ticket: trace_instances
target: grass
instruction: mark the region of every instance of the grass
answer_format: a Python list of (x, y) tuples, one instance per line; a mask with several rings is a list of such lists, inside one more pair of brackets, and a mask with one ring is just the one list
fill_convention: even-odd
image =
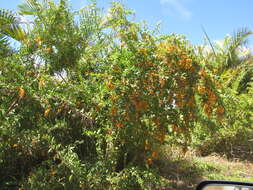
[[(233, 159), (227, 159), (226, 157), (215, 154), (210, 155), (205, 157), (197, 156), (193, 151), (189, 151), (185, 154), (182, 153), (179, 148), (172, 147), (168, 147), (163, 149), (167, 151), (161, 152), (159, 159), (155, 163), (160, 170), (159, 171), (162, 176), (166, 179), (169, 185), (166, 189), (171, 190), (169, 189), (181, 190), (183, 189), (187, 190), (191, 190), (195, 189), (196, 185), (203, 180), (228, 180), (249, 182), (253, 182), (253, 162)], [(173, 149), (173, 152), (169, 151)]]

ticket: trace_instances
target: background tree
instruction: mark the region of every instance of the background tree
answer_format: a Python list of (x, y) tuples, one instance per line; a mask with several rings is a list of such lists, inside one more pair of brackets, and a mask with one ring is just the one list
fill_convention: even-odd
[[(251, 150), (250, 146), (248, 146), (251, 138), (252, 122), (251, 111), (252, 107), (251, 94), (252, 88), (251, 84), (252, 78), (252, 57), (251, 52), (247, 47), (247, 38), (253, 33), (247, 29), (240, 29), (232, 36), (226, 36), (225, 39), (214, 44), (209, 43), (212, 48), (205, 48), (200, 51), (200, 55), (202, 58), (206, 68), (220, 88), (219, 90), (222, 95), (225, 109), (226, 111), (226, 116), (221, 123), (204, 119), (204, 117), (196, 132), (197, 132), (195, 142), (201, 146), (201, 152), (205, 155), (211, 152), (221, 152), (230, 156), (240, 155), (244, 157), (250, 156), (248, 154)], [(210, 144), (215, 139), (216, 143)]]

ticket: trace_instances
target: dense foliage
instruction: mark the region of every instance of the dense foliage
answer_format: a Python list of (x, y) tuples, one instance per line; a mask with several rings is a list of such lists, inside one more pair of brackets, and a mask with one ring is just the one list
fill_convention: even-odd
[[(235, 47), (211, 54), (193, 46), (181, 36), (176, 34), (160, 35), (157, 30), (149, 30), (146, 25), (132, 21), (132, 11), (124, 8), (121, 4), (114, 3), (106, 14), (93, 3), (77, 11), (72, 11), (66, 0), (60, 0), (58, 4), (51, 1), (26, 0), (19, 8), (19, 14), (32, 16), (33, 21), (21, 26), (18, 22), (19, 15), (1, 9), (0, 14), (0, 141), (0, 189), (7, 189), (161, 189), (165, 184), (155, 165), (164, 144), (179, 144), (186, 153), (188, 146), (196, 147), (202, 152), (215, 151), (215, 147), (206, 147), (213, 134), (225, 134), (225, 132), (251, 131), (252, 101), (250, 97), (252, 90), (250, 85), (252, 73), (250, 65), (253, 60), (249, 57), (236, 65), (229, 62), (241, 60), (236, 55)], [(9, 44), (10, 37), (20, 42), (19, 49), (13, 49)], [(245, 68), (234, 71), (234, 66)], [(6, 19), (10, 29), (6, 30)], [(236, 44), (232, 42), (227, 46)]]

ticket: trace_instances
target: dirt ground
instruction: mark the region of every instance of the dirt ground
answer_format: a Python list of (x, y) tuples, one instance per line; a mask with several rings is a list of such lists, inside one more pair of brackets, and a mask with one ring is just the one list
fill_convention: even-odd
[(173, 190), (194, 190), (199, 182), (206, 180), (229, 180), (249, 182), (253, 182), (253, 162), (235, 159), (228, 159), (219, 155), (214, 154), (204, 157), (200, 157), (193, 154), (195, 153), (189, 153), (183, 156), (178, 156), (178, 154), (174, 152), (174, 158), (171, 154), (165, 155), (162, 159), (157, 161), (157, 165), (160, 170), (161, 175), (168, 181), (170, 185), (164, 189)]

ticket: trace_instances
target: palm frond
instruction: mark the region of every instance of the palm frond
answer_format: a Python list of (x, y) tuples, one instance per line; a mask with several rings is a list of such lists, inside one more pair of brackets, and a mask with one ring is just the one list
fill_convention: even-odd
[(4, 35), (0, 34), (0, 41), (1, 47), (6, 46), (6, 47), (10, 45), (9, 39)]
[(12, 51), (11, 47), (10, 46), (9, 41), (5, 35), (0, 34), (0, 57), (5, 57), (9, 55)]
[(240, 28), (242, 29), (238, 29), (238, 31), (234, 33), (233, 38), (232, 36), (232, 41), (230, 45), (230, 49), (235, 49), (242, 45), (246, 45), (248, 41), (247, 37), (248, 38), (251, 34), (252, 36), (253, 32), (246, 28)]
[(213, 53), (215, 56), (216, 57), (217, 57), (216, 54), (214, 47), (205, 29), (202, 25), (201, 28), (202, 26), (202, 31), (204, 32), (205, 36), (208, 41), (209, 45), (211, 46)]
[(238, 93), (240, 94), (247, 91), (249, 86), (252, 86), (249, 84), (253, 82), (253, 57), (250, 57), (247, 61), (248, 65), (247, 63), (247, 67), (245, 71), (244, 73), (243, 71), (243, 75), (239, 82), (237, 89)]
[(40, 4), (36, 1), (38, 0), (26, 0), (26, 1), (22, 3), (19, 5), (18, 6), (18, 13), (22, 15), (32, 15), (34, 16), (37, 12), (38, 11), (41, 9)]
[(235, 32), (228, 46), (227, 56), (226, 65), (224, 65), (228, 68), (230, 68), (238, 65), (242, 63), (243, 61), (244, 60), (240, 60), (238, 56), (236, 51), (239, 47), (247, 44), (248, 40), (247, 38), (251, 35), (253, 34), (253, 32), (246, 28), (242, 28)]
[(4, 9), (0, 9), (0, 33), (7, 36), (19, 41), (21, 41), (25, 39), (26, 35), (24, 30), (23, 30), (19, 24), (19, 20), (17, 16), (12, 12), (8, 10)]

